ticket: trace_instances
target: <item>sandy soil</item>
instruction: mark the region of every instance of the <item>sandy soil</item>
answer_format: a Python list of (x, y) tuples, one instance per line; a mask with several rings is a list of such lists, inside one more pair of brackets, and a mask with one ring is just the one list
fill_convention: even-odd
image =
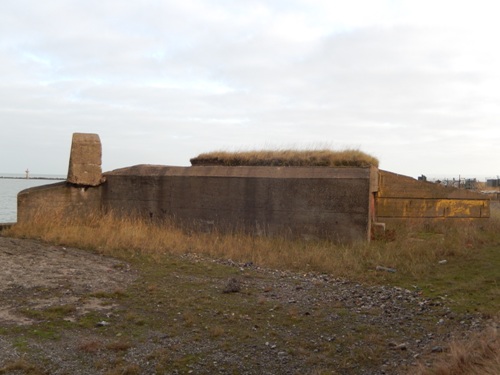
[(0, 324), (28, 324), (33, 323), (30, 319), (15, 312), (21, 307), (28, 308), (35, 308), (69, 304), (78, 306), (74, 314), (82, 314), (93, 309), (111, 309), (110, 305), (102, 304), (100, 298), (89, 298), (81, 299), (80, 296), (98, 292), (111, 292), (124, 287), (135, 278), (135, 274), (131, 271), (129, 266), (118, 260), (101, 256), (78, 249), (45, 245), (32, 240), (17, 239), (0, 237)]

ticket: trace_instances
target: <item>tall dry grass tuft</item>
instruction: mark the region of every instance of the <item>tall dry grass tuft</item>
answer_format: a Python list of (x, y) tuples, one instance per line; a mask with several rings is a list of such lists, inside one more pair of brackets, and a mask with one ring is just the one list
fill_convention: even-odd
[(422, 367), (419, 370), (418, 375), (496, 375), (500, 374), (500, 336), (496, 327), (487, 330), (479, 334), (467, 341), (455, 341), (450, 344), (449, 352), (444, 358), (429, 369)]
[(337, 151), (326, 149), (320, 150), (259, 150), (235, 152), (219, 151), (201, 154), (191, 160), (191, 165), (211, 165), (234, 166), (311, 166), (334, 167), (344, 166), (355, 167), (366, 167), (373, 166), (378, 167), (379, 163), (378, 159), (359, 150), (355, 149), (349, 149)]
[[(292, 240), (280, 237), (262, 237), (238, 232), (225, 234), (215, 231), (208, 233), (196, 233), (184, 230), (169, 220), (159, 223), (130, 217), (120, 218), (110, 213), (105, 215), (95, 215), (84, 220), (76, 218), (70, 219), (44, 214), (35, 215), (30, 222), (20, 223), (5, 231), (5, 235), (12, 236), (36, 238), (46, 242), (95, 250), (104, 254), (116, 256), (132, 256), (139, 254), (155, 257), (172, 254), (198, 253), (214, 258), (228, 258), (238, 262), (252, 262), (260, 266), (304, 272), (312, 271), (332, 274), (337, 276), (361, 280), (378, 266), (390, 267), (405, 275), (419, 277), (430, 272), (440, 260), (455, 257), (465, 258), (474, 256), (476, 246), (487, 239), (495, 230), (472, 225), (448, 226), (433, 231), (417, 225), (399, 228), (393, 242), (374, 241), (370, 243), (357, 243), (350, 245), (342, 245), (327, 241)], [(497, 229), (500, 218), (494, 221)]]

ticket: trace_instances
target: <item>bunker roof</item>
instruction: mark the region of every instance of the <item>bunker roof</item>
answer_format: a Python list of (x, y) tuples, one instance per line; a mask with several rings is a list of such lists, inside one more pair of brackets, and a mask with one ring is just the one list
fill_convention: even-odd
[(338, 151), (325, 149), (321, 150), (268, 150), (246, 151), (233, 152), (219, 151), (204, 153), (190, 160), (192, 166), (207, 166), (211, 165), (224, 166), (296, 166), (305, 167), (309, 166), (334, 167), (360, 167), (364, 168), (372, 166), (378, 167), (379, 163), (378, 159), (357, 149), (349, 149)]

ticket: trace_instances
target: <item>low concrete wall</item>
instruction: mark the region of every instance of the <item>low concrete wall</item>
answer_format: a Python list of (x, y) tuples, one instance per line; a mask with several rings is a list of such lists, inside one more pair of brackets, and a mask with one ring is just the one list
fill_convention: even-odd
[(231, 167), (207, 166), (191, 167), (172, 167), (143, 165), (113, 171), (105, 174), (107, 182), (103, 186), (102, 200), (104, 209), (123, 215), (134, 213), (150, 219), (172, 217), (180, 223), (202, 229), (213, 227), (223, 230), (243, 230), (261, 234), (328, 238), (344, 242), (367, 240), (370, 232), (370, 197), (372, 190), (376, 190), (377, 168)]
[(101, 201), (102, 187), (78, 187), (66, 182), (61, 182), (57, 183), (35, 187), (24, 190), (19, 193), (17, 199), (17, 222), (26, 222), (31, 221), (38, 217), (59, 217), (63, 218), (80, 217), (84, 217), (101, 211)]
[(490, 218), (490, 200), (485, 195), (467, 190), (444, 186), (430, 182), (418, 181), (412, 178), (385, 171), (379, 170), (379, 188), (376, 198), (375, 210), (377, 221), (390, 224), (397, 223), (405, 223), (409, 221), (434, 221), (446, 219), (458, 219), (471, 221)]
[(73, 133), (67, 180), (64, 182), (27, 189), (18, 194), (17, 206), (17, 216), (18, 222), (25, 222), (33, 220), (37, 217), (49, 216), (53, 218), (58, 217), (62, 218), (83, 217), (101, 212), (102, 203), (102, 190), (100, 186), (105, 180), (102, 174), (101, 166), (102, 148), (99, 135), (91, 133)]

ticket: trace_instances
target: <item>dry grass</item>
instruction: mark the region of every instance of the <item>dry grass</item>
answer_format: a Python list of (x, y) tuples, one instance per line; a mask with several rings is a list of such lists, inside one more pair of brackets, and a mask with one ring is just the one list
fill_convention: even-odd
[(111, 342), (105, 345), (106, 349), (113, 351), (119, 352), (120, 351), (126, 351), (132, 347), (131, 343), (127, 341), (117, 341), (119, 340)]
[(82, 351), (82, 352), (91, 353), (96, 353), (100, 351), (104, 348), (104, 346), (102, 342), (97, 340), (87, 340), (82, 342), (78, 345), (78, 349)]
[[(149, 221), (130, 218), (118, 218), (111, 214), (84, 220), (67, 220), (37, 214), (31, 222), (18, 224), (3, 232), (2, 235), (35, 238), (55, 244), (96, 250), (101, 253), (128, 259), (144, 257), (169, 260), (166, 256), (190, 253), (196, 253), (212, 258), (228, 258), (241, 263), (252, 262), (259, 266), (303, 272), (315, 271), (353, 280), (377, 283), (392, 283), (409, 287), (416, 284), (426, 293), (434, 288), (451, 301), (457, 297), (470, 298), (464, 303), (475, 307), (476, 300), (494, 302), (490, 311), (498, 311), (498, 290), (497, 286), (499, 257), (498, 253), (500, 218), (500, 210), (494, 209), (490, 220), (481, 227), (464, 223), (457, 225), (444, 224), (439, 228), (413, 224), (397, 229), (395, 238), (391, 242), (378, 241), (348, 245), (340, 245), (327, 241), (309, 241), (251, 236), (243, 233), (196, 233), (185, 231), (168, 221), (153, 224)], [(497, 374), (499, 366), (499, 338), (495, 330), (466, 343), (455, 343), (451, 345), (447, 361), (439, 364), (432, 369), (421, 369), (421, 375), (474, 374)], [(91, 342), (82, 344), (79, 349), (84, 352), (99, 351), (103, 349), (120, 354), (129, 350), (131, 341), (124, 339), (101, 345)], [(212, 339), (227, 337), (231, 332), (222, 324), (216, 323), (206, 327)], [(200, 319), (196, 313), (185, 312), (182, 316), (182, 327), (196, 327)], [(298, 311), (292, 307), (284, 312), (290, 321), (298, 324), (302, 319)], [(127, 323), (136, 326), (146, 325), (136, 314), (128, 313), (124, 318)], [(147, 282), (144, 289), (154, 293), (160, 288), (156, 282)], [(376, 271), (378, 265), (396, 269), (396, 274)], [(120, 373), (134, 373), (135, 368), (120, 367)], [(125, 291), (117, 291), (111, 294), (117, 297), (125, 295)], [(258, 305), (266, 305), (266, 300), (262, 297), (256, 301)], [(318, 361), (321, 354), (311, 356), (313, 361)], [(491, 249), (488, 254), (482, 252), (488, 245)], [(439, 265), (440, 260), (447, 260), (446, 265)]]
[(4, 365), (6, 366), (0, 368), (0, 374), (9, 374), (20, 373), (28, 375), (41, 375), (46, 373), (34, 365), (28, 362), (23, 358), (19, 358), (8, 363)]
[(322, 150), (262, 150), (233, 152), (219, 151), (201, 154), (190, 160), (192, 165), (250, 166), (310, 166), (333, 167), (366, 167), (373, 166), (378, 167), (379, 163), (378, 159), (359, 150), (355, 149), (349, 149), (338, 151), (324, 149)]
[[(209, 233), (193, 233), (182, 229), (168, 221), (153, 224), (149, 221), (135, 218), (117, 218), (112, 213), (83, 221), (78, 219), (65, 220), (55, 217), (50, 218), (45, 215), (35, 215), (31, 222), (17, 224), (3, 233), (8, 236), (36, 238), (46, 242), (95, 250), (106, 255), (125, 257), (133, 257), (138, 254), (155, 258), (170, 254), (196, 253), (213, 258), (222, 258), (244, 263), (251, 262), (260, 266), (304, 272), (312, 271), (360, 280), (371, 277), (369, 272), (376, 270), (377, 266), (393, 268), (406, 275), (418, 278), (427, 273), (442, 259), (453, 257), (460, 257), (464, 259), (474, 254), (476, 245), (482, 243), (487, 235), (496, 229), (482, 229), (470, 224), (463, 224), (459, 226), (447, 226), (432, 232), (421, 226), (415, 225), (398, 229), (395, 239), (389, 242), (377, 241), (370, 243), (357, 243), (350, 245), (343, 245), (324, 240), (292, 240), (280, 237), (255, 236), (239, 232), (223, 234), (216, 231)], [(490, 226), (495, 227), (500, 222), (500, 218), (492, 217)]]
[(495, 327), (481, 333), (466, 342), (458, 341), (451, 343), (449, 351), (446, 356), (431, 369), (420, 368), (419, 375), (496, 375), (500, 374), (500, 335)]

